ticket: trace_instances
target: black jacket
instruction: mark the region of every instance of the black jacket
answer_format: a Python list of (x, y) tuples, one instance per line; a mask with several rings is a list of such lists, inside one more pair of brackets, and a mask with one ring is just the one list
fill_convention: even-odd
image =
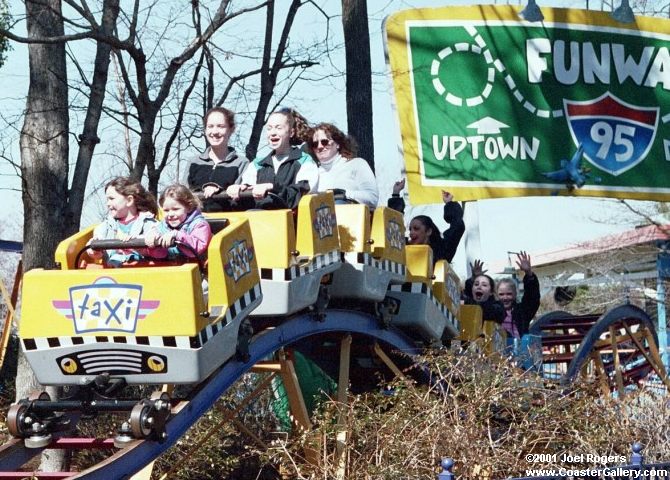
[[(449, 224), (449, 228), (442, 233), (442, 237), (439, 242), (431, 242), (430, 245), (433, 252), (433, 259), (434, 263), (439, 260), (444, 259), (451, 262), (455, 254), (460, 241), (465, 231), (465, 225), (463, 221), (463, 209), (459, 203), (453, 201), (444, 204), (443, 218)], [(388, 207), (403, 213), (406, 205), (402, 197), (391, 197), (388, 201)]]
[(524, 289), (524, 293), (521, 302), (515, 302), (512, 307), (512, 319), (518, 330), (521, 336), (528, 333), (530, 324), (535, 316), (540, 305), (540, 290), (539, 281), (536, 275), (532, 273), (529, 275), (525, 275), (523, 279)]
[(268, 183), (272, 183), (274, 187), (273, 189), (276, 196), (269, 196), (262, 200), (256, 201), (256, 208), (270, 209), (285, 208), (296, 209), (302, 196), (310, 191), (310, 185), (305, 181), (296, 182), (297, 175), (302, 166), (305, 161), (313, 161), (310, 157), (299, 148), (293, 146), (289, 153), (289, 157), (280, 164), (277, 172), (275, 173), (271, 154), (260, 160), (255, 160), (249, 168), (257, 168), (256, 184)]
[[(206, 186), (211, 185), (218, 187), (221, 191), (225, 192), (226, 188), (238, 181), (249, 162), (247, 158), (237, 153), (233, 148), (229, 147), (229, 152), (225, 159), (219, 163), (214, 163), (209, 156), (210, 150), (210, 146), (204, 152), (190, 159), (186, 167), (182, 181), (194, 192), (202, 192)], [(208, 198), (204, 200), (202, 210), (206, 212), (221, 211), (226, 211), (234, 209), (234, 205), (228, 200)]]
[[(520, 336), (528, 333), (530, 324), (540, 306), (540, 294), (539, 281), (536, 275), (532, 273), (529, 275), (525, 275), (523, 279), (524, 291), (521, 302), (514, 302), (512, 309), (512, 321), (516, 326)], [(465, 283), (464, 296), (464, 302), (467, 304), (477, 304), (471, 297), (473, 278), (468, 278)], [(487, 307), (491, 309), (484, 311), (484, 320), (497, 320), (498, 312), (496, 307)], [(502, 307), (502, 317), (499, 323), (502, 323), (506, 314), (504, 307), (500, 301), (493, 300)], [(492, 317), (487, 319), (487, 314)], [(479, 304), (484, 308), (483, 304)], [(490, 297), (490, 300), (494, 297)]]

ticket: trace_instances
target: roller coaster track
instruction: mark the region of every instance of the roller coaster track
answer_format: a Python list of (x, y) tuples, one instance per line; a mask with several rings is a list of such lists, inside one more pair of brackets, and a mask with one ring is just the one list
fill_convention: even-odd
[[(249, 346), (249, 357), (247, 361), (232, 358), (200, 385), (189, 399), (181, 402), (172, 408), (172, 414), (166, 425), (167, 438), (162, 442), (146, 440), (135, 440), (99, 463), (80, 472), (61, 472), (47, 473), (19, 471), (24, 464), (44, 450), (25, 447), (23, 440), (15, 439), (0, 447), (0, 478), (55, 478), (100, 479), (128, 479), (141, 470), (177, 442), (194, 423), (210, 409), (221, 395), (256, 364), (278, 350), (312, 336), (333, 332), (360, 334), (386, 345), (392, 350), (411, 355), (419, 353), (414, 341), (395, 327), (384, 328), (378, 319), (365, 313), (346, 310), (326, 310), (324, 319), (318, 321), (313, 313), (300, 314), (289, 318), (273, 328), (265, 329), (253, 336)], [(114, 449), (113, 439), (90, 439), (62, 436), (56, 439), (46, 448), (73, 449), (91, 448)]]
[(600, 384), (603, 394), (608, 395), (615, 391), (622, 397), (627, 389), (641, 384), (652, 371), (670, 391), (670, 382), (658, 351), (655, 329), (652, 319), (641, 309), (632, 305), (625, 304), (614, 307), (601, 315), (572, 315), (566, 312), (558, 311), (545, 314), (532, 324), (530, 330), (531, 334), (541, 336), (542, 340), (544, 372), (545, 376), (552, 377), (564, 385), (570, 385), (580, 376), (593, 376)]

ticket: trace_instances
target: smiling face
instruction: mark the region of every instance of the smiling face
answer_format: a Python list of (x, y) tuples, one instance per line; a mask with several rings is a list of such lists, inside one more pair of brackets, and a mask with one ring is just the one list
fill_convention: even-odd
[(269, 145), (274, 151), (276, 155), (282, 155), (287, 153), (290, 149), (290, 141), (292, 130), (290, 126), (288, 117), (281, 113), (272, 113), (268, 119), (266, 126), (266, 133)]
[(167, 224), (173, 228), (177, 228), (186, 220), (189, 213), (186, 206), (174, 198), (168, 196), (164, 201), (162, 207)]
[(317, 158), (320, 163), (329, 163), (337, 155), (340, 146), (331, 138), (328, 135), (324, 130), (318, 129), (320, 130), (316, 130), (312, 138), (312, 148)]
[(427, 228), (421, 220), (415, 218), (410, 222), (409, 229), (409, 244), (416, 245), (425, 245), (429, 244), (429, 239), (432, 232), (432, 228)]
[(117, 220), (126, 220), (136, 216), (138, 212), (135, 204), (134, 197), (131, 195), (125, 196), (118, 192), (114, 187), (111, 186), (106, 189), (106, 205), (109, 213)]
[(205, 134), (209, 143), (213, 148), (222, 147), (227, 147), (230, 137), (234, 131), (234, 127), (230, 126), (224, 114), (217, 111), (212, 111), (207, 117), (205, 123)]
[(488, 300), (492, 293), (492, 286), (489, 279), (485, 276), (481, 275), (475, 278), (473, 282), (472, 291), (472, 295), (474, 300), (478, 303), (482, 303)]
[(505, 309), (509, 311), (512, 307), (516, 298), (516, 292), (513, 286), (509, 282), (505, 281), (501, 281), (498, 285), (497, 292), (498, 299), (502, 302)]

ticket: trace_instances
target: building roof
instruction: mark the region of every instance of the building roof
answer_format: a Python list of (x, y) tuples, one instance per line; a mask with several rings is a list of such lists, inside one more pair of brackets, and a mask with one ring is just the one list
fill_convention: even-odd
[[(619, 275), (627, 280), (638, 280), (657, 277), (656, 259), (659, 249), (657, 242), (670, 240), (670, 223), (661, 225), (648, 225), (551, 250), (543, 252), (531, 253), (533, 270), (542, 280), (543, 285), (550, 286), (550, 284), (563, 285), (575, 283), (591, 283), (612, 282)], [(501, 273), (509, 264), (509, 260), (492, 263), (491, 272)]]
[(578, 244), (576, 244), (545, 252), (537, 253), (532, 256), (533, 265), (538, 267), (563, 262), (569, 261), (588, 256), (605, 253), (630, 247), (645, 245), (651, 245), (655, 246), (656, 241), (670, 240), (670, 224), (660, 225), (661, 226), (651, 225), (644, 226), (618, 233), (605, 236)]

